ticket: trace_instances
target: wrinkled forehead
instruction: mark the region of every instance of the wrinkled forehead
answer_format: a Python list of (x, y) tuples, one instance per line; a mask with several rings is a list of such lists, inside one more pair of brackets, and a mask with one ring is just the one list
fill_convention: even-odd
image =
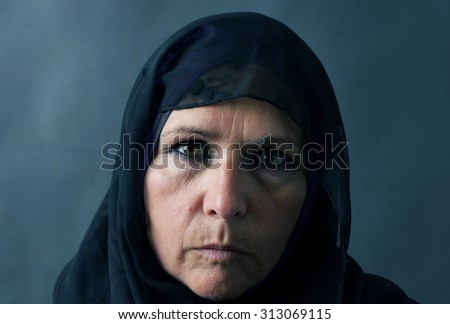
[(291, 143), (299, 147), (303, 146), (304, 140), (303, 131), (287, 114), (270, 104), (266, 102), (245, 97), (241, 98), (233, 99), (210, 105), (172, 111), (161, 132), (161, 142), (172, 142), (174, 138), (184, 138), (196, 135), (210, 142), (234, 142), (243, 144), (246, 143), (260, 143), (272, 140), (278, 143)]

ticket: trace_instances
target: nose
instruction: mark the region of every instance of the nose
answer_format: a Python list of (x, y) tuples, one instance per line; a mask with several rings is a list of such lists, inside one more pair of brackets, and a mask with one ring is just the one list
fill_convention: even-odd
[(228, 219), (244, 216), (247, 212), (247, 202), (245, 181), (243, 171), (235, 167), (222, 166), (214, 170), (208, 170), (209, 174), (207, 177), (207, 188), (204, 196), (203, 205), (204, 213), (208, 216), (221, 217), (219, 218)]

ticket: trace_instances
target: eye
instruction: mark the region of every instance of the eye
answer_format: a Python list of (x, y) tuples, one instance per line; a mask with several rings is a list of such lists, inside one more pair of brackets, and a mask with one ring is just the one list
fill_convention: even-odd
[(201, 155), (202, 150), (201, 143), (193, 141), (189, 141), (191, 142), (183, 143), (178, 143), (173, 145), (169, 150), (180, 155), (190, 158)]
[(208, 161), (207, 150), (205, 150), (206, 142), (199, 140), (190, 140), (186, 141), (182, 141), (172, 145), (169, 149), (169, 152), (175, 154), (183, 160), (187, 161), (191, 163), (199, 164), (203, 164)]
[(241, 150), (241, 154), (242, 160), (240, 166), (243, 169), (250, 171), (252, 170), (255, 171), (260, 169), (265, 170), (288, 170), (293, 164), (294, 159), (291, 155), (284, 152), (273, 147), (260, 147), (256, 148), (252, 147), (246, 147)]
[(283, 152), (279, 150), (271, 148), (262, 148), (260, 151), (261, 160), (260, 168), (264, 168), (270, 170), (286, 170), (291, 163), (292, 165), (293, 159), (290, 155)]

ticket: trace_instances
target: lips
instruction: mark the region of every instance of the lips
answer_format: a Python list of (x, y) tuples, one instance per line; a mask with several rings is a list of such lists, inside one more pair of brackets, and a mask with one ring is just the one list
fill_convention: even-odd
[(202, 256), (213, 262), (227, 262), (235, 260), (247, 254), (245, 251), (236, 247), (229, 245), (224, 245), (210, 244), (212, 245), (207, 245), (197, 248), (193, 249)]

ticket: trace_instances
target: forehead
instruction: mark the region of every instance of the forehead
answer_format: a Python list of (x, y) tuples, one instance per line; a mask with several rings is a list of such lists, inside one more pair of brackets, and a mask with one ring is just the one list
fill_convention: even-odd
[(162, 138), (173, 135), (179, 135), (183, 133), (200, 133), (203, 131), (207, 133), (212, 134), (219, 138), (228, 138), (250, 140), (262, 137), (270, 134), (278, 137), (291, 138), (297, 142), (303, 142), (303, 133), (301, 129), (287, 114), (270, 104), (266, 102), (248, 98), (238, 98), (240, 99), (229, 100), (216, 104), (207, 106), (173, 111), (172, 112), (161, 133)]

